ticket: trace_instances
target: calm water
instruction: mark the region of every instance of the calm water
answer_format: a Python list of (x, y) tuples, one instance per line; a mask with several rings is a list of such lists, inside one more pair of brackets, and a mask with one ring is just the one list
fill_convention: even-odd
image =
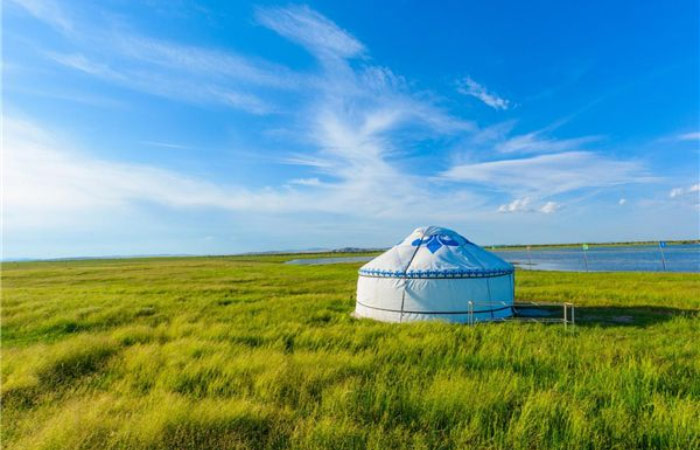
[(305, 265), (313, 265), (334, 264), (339, 263), (362, 262), (366, 262), (374, 258), (370, 256), (357, 256), (353, 257), (340, 257), (320, 258), (298, 259), (287, 261), (286, 264)]
[[(497, 254), (504, 259), (524, 269), (574, 271), (664, 271), (661, 249), (657, 246), (631, 246), (625, 247), (615, 246), (613, 247), (592, 247), (584, 253), (580, 248), (533, 249), (529, 252), (525, 250), (490, 250)], [(671, 272), (700, 272), (700, 245), (673, 245), (662, 249), (666, 267), (665, 270)], [(360, 262), (370, 261), (373, 257), (361, 256), (347, 257), (304, 259), (291, 260), (286, 263), (290, 264), (309, 265)]]
[(665, 262), (665, 270), (671, 272), (700, 272), (700, 245), (672, 245), (663, 249), (663, 261), (661, 250), (658, 246), (630, 246), (592, 247), (585, 252), (580, 248), (533, 249), (529, 252), (525, 250), (514, 250), (492, 251), (504, 259), (524, 269), (574, 271), (638, 271), (663, 271)]

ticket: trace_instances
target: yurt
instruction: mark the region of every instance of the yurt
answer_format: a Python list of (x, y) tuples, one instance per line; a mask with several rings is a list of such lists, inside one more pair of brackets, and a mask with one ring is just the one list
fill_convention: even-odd
[(364, 265), (359, 271), (355, 316), (389, 322), (398, 322), (428, 320), (468, 323), (497, 320), (511, 316), (514, 297), (514, 271), (513, 266), (497, 256), (476, 245), (454, 231), (443, 227), (428, 226), (418, 228), (402, 241), (389, 250)]

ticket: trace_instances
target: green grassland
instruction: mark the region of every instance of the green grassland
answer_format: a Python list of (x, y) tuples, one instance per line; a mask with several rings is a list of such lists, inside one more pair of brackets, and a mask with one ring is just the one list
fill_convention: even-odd
[(289, 255), (264, 256), (73, 261), (2, 264), (2, 444), (4, 448), (417, 448), (700, 448), (700, 274), (517, 272), (517, 300), (576, 302), (578, 322), (574, 333), (559, 324), (497, 323), (467, 326), (436, 323), (388, 324), (352, 319), (357, 265), (297, 266), (281, 264)]

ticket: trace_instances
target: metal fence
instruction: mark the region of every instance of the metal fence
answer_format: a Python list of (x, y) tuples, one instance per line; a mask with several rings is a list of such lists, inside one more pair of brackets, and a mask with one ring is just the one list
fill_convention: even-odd
[[(562, 323), (566, 329), (575, 327), (575, 304), (568, 302), (563, 303), (545, 302), (516, 302), (515, 303), (484, 301), (480, 302), (474, 301), (467, 301), (467, 325), (475, 325), (481, 322), (510, 322), (514, 321), (521, 322), (550, 323)], [(493, 308), (494, 305), (502, 305), (509, 306), (512, 310), (512, 316), (501, 318), (481, 318), (476, 316), (482, 308), (485, 307)]]

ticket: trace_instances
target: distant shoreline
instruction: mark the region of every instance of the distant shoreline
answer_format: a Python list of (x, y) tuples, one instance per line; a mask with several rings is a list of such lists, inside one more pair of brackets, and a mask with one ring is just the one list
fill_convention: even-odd
[[(612, 247), (625, 246), (629, 247), (634, 246), (658, 246), (660, 241), (629, 241), (625, 242), (598, 242), (600, 243), (589, 242), (553, 244), (525, 244), (503, 245), (488, 245), (482, 246), (487, 249), (506, 250), (522, 250), (528, 247), (532, 249), (551, 248), (579, 248), (585, 244), (591, 247)], [(662, 241), (669, 245), (687, 245), (700, 244), (700, 239), (690, 239), (688, 240), (670, 240)]]
[[(118, 255), (94, 256), (77, 256), (53, 258), (10, 258), (1, 260), (0, 264), (30, 262), (87, 261), (94, 260), (100, 261), (117, 260), (187, 258), (230, 257), (240, 257), (265, 255), (274, 256), (298, 255), (307, 256), (350, 254), (377, 254), (390, 248), (371, 248), (345, 247), (336, 249), (324, 249), (269, 251), (238, 253), (206, 254), (201, 255), (189, 254)], [(488, 250), (496, 250), (501, 251), (534, 249), (565, 248), (579, 248), (585, 243), (561, 243), (559, 244), (539, 244), (479, 245)], [(660, 241), (624, 241), (622, 242), (590, 242), (586, 243), (590, 247), (647, 246), (658, 246)], [(686, 240), (670, 240), (664, 241), (668, 245), (695, 245), (700, 244), (700, 239), (688, 239)]]

